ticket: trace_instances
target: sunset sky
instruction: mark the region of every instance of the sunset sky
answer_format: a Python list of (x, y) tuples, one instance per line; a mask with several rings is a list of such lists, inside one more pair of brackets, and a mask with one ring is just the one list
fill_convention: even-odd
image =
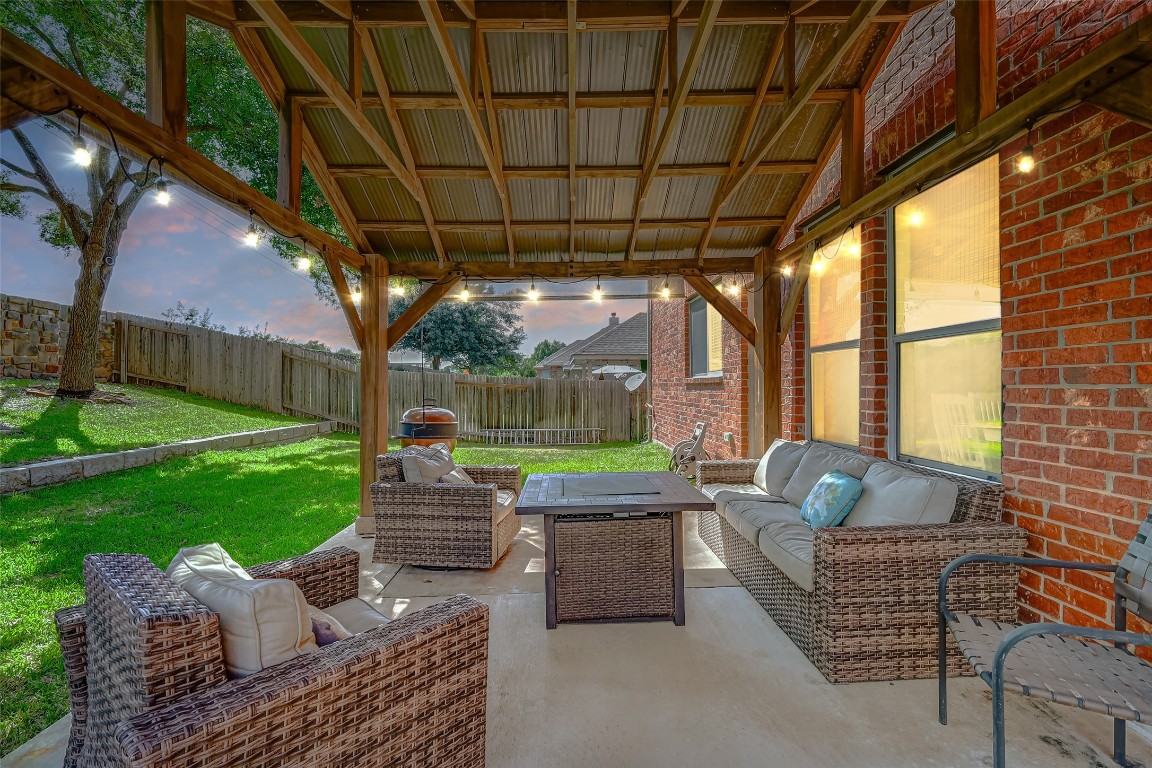
[[(127, 228), (104, 305), (105, 309), (155, 317), (181, 300), (186, 305), (212, 309), (212, 321), (234, 332), (239, 326), (267, 326), (269, 332), (300, 341), (318, 339), (334, 348), (354, 346), (341, 310), (324, 304), (316, 295), (311, 280), (281, 259), (267, 243), (251, 249), (241, 242), (248, 221), (185, 189), (174, 187), (172, 203), (166, 208), (154, 203), (150, 194), (138, 207)], [(49, 209), (48, 202), (29, 195), (27, 219), (0, 218), (0, 292), (70, 304), (79, 267), (75, 257), (41, 243), (35, 216)], [(605, 325), (611, 311), (625, 319), (646, 308), (643, 300), (606, 300), (598, 304), (588, 301), (542, 302), (521, 307), (527, 339), (522, 350), (527, 354), (540, 340), (553, 339), (569, 342), (586, 337)], [(28, 124), (27, 130), (62, 187), (83, 192), (83, 175), (71, 159), (72, 145), (56, 134)], [(23, 153), (7, 131), (0, 135), (0, 157), (26, 167)], [(605, 294), (643, 293), (643, 281), (603, 281)], [(590, 292), (592, 284), (561, 286), (539, 283), (542, 292)]]

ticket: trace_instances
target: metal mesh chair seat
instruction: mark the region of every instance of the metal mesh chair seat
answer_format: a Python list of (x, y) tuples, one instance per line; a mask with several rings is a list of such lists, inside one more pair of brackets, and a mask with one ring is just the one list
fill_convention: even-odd
[[(1079, 638), (1050, 634), (1040, 634), (1021, 641), (1007, 658), (1004, 670), (1004, 689), (1023, 695), (1131, 721), (1147, 721), (1152, 718), (1152, 665), (1123, 648)], [(1005, 635), (1017, 626), (965, 614), (958, 614), (947, 624), (959, 648), (979, 676), (991, 686), (995, 655)]]

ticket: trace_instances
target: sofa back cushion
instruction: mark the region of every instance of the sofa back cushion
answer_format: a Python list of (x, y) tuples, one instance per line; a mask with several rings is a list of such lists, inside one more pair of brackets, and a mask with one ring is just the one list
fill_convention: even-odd
[(317, 650), (307, 603), (301, 591), (292, 581), (285, 579), (254, 579), (217, 544), (181, 549), (166, 571), (167, 577), (214, 612), (219, 614), (225, 664), (231, 677), (245, 677), (275, 664)]
[(956, 483), (942, 477), (929, 477), (905, 470), (886, 462), (878, 462), (869, 467), (862, 480), (863, 493), (843, 523), (844, 526), (866, 526), (946, 523), (951, 520), (956, 506), (958, 491)]
[(819, 443), (813, 443), (804, 454), (795, 471), (783, 489), (782, 496), (795, 506), (801, 507), (814, 486), (826, 474), (833, 471), (839, 471), (853, 478), (862, 479), (869, 468), (876, 460), (853, 452), (829, 447)]
[(761, 459), (754, 473), (753, 484), (771, 495), (782, 497), (784, 488), (796, 470), (809, 447), (809, 443), (797, 443), (776, 439)]

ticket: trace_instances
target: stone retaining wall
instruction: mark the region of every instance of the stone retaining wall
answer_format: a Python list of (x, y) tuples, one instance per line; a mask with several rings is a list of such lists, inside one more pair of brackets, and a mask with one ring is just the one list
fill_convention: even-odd
[[(0, 369), (5, 377), (31, 379), (59, 377), (61, 356), (66, 343), (69, 327), (70, 307), (48, 301), (0, 294), (0, 311), (3, 317), (3, 328), (0, 332)], [(100, 349), (95, 372), (97, 381), (109, 381), (113, 376), (115, 357), (115, 315), (104, 311), (101, 315)]]
[(13, 467), (0, 468), (0, 496), (74, 480), (84, 479), (111, 472), (157, 463), (173, 457), (194, 455), (207, 451), (291, 443), (332, 431), (333, 422), (320, 422), (204, 438), (119, 452), (58, 459)]

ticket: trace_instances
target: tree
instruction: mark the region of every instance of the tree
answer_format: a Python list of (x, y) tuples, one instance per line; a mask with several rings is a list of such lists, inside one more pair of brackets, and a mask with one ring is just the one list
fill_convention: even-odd
[[(525, 338), (518, 302), (461, 301), (454, 299), (446, 299), (437, 304), (414, 329), (404, 336), (396, 346), (401, 349), (422, 350), (434, 370), (439, 370), (444, 360), (451, 361), (458, 369), (476, 369), (503, 365), (518, 355), (517, 350)], [(389, 322), (393, 321), (412, 304), (418, 294), (414, 291), (406, 291), (405, 295), (389, 300)]]
[[(92, 160), (86, 171), (86, 198), (58, 184), (28, 135), (18, 127), (11, 130), (27, 166), (0, 159), (0, 215), (26, 216), (25, 196), (39, 196), (55, 208), (38, 217), (41, 238), (51, 246), (78, 254), (80, 270), (73, 299), (69, 337), (62, 359), (58, 395), (84, 397), (93, 391), (100, 311), (116, 262), (121, 237), (135, 209), (161, 178), (156, 161), (141, 166), (103, 145), (87, 141)], [(274, 196), (276, 183), (277, 117), (225, 30), (190, 19), (187, 36), (189, 145), (267, 195)], [(0, 4), (0, 24), (130, 108), (142, 113), (144, 105), (145, 14), (142, 0), (6, 0)], [(305, 173), (302, 215), (312, 223), (338, 234), (335, 218), (312, 178)], [(76, 129), (58, 117), (47, 117), (46, 126), (72, 142)], [(336, 303), (325, 273), (319, 266), (312, 273), (322, 299)], [(280, 238), (275, 244), (283, 257), (293, 258), (297, 247)], [(94, 117), (82, 123), (100, 128)]]
[(195, 306), (185, 306), (182, 301), (178, 301), (175, 307), (167, 308), (160, 315), (169, 321), (222, 332), (227, 330), (224, 324), (211, 323), (213, 312), (207, 307), (201, 311)]

